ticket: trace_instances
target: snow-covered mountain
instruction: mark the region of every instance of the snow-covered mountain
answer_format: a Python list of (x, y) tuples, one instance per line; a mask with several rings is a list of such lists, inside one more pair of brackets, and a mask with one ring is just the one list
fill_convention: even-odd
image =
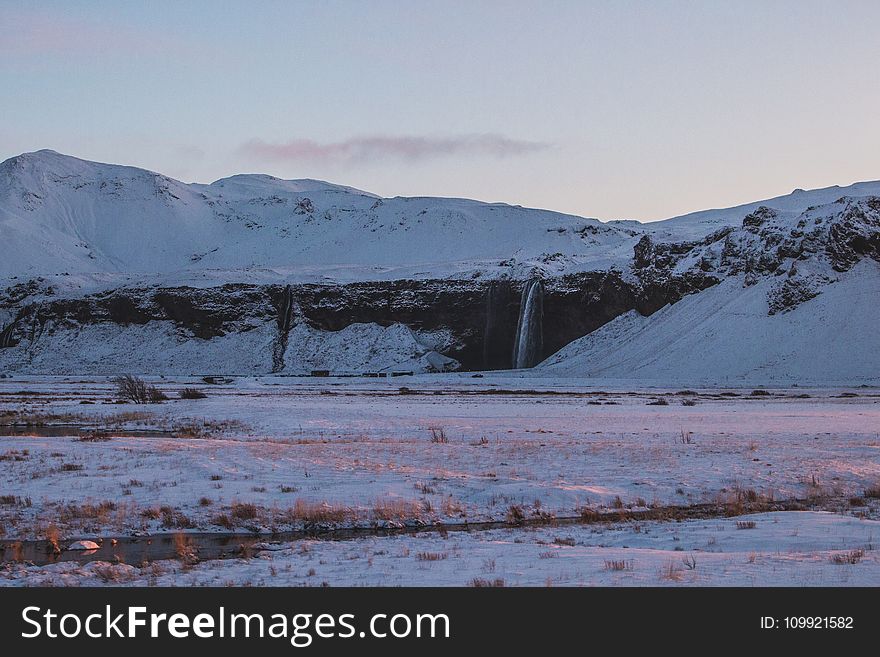
[(823, 289), (822, 293), (784, 313), (773, 313), (769, 302), (775, 280), (766, 277), (754, 285), (744, 286), (740, 277), (732, 277), (707, 290), (689, 296), (646, 317), (633, 310), (623, 314), (592, 333), (569, 344), (532, 371), (537, 375), (588, 378), (664, 386), (843, 385), (880, 384), (880, 332), (876, 331), (880, 317), (880, 264), (866, 259)]
[(208, 184), (185, 184), (162, 175), (135, 168), (84, 161), (48, 150), (20, 155), (0, 164), (0, 229), (7, 256), (0, 261), (0, 277), (58, 274), (113, 273), (164, 274), (213, 270), (284, 270), (286, 277), (353, 267), (353, 277), (363, 279), (384, 268), (414, 266), (430, 276), (505, 260), (528, 260), (558, 253), (591, 267), (606, 266), (609, 258), (625, 258), (630, 250), (634, 231), (585, 218), (501, 204), (428, 197), (385, 199), (348, 187), (312, 180), (282, 180), (266, 175), (237, 175)]
[[(853, 321), (843, 326), (849, 304), (864, 303), (875, 294), (880, 246), (880, 181), (806, 191), (726, 209), (709, 210), (649, 224), (594, 219), (508, 205), (444, 198), (384, 198), (349, 187), (313, 180), (282, 180), (264, 175), (237, 175), (208, 184), (186, 184), (143, 169), (84, 161), (48, 150), (16, 156), (0, 164), (0, 370), (116, 373), (123, 365), (142, 373), (251, 373), (271, 372), (484, 369), (511, 368), (514, 344), (545, 362), (532, 373), (648, 380), (754, 382), (807, 378), (813, 382), (867, 379), (874, 361), (852, 354), (877, 353), (870, 328), (880, 317), (873, 303), (850, 310)], [(825, 344), (827, 359), (811, 358)], [(764, 336), (757, 342), (735, 336)]]
[(843, 197), (830, 204), (812, 207), (796, 215), (761, 206), (745, 217), (740, 227), (727, 227), (696, 243), (656, 244), (647, 235), (637, 247), (633, 271), (650, 278), (675, 273), (696, 272), (716, 276), (720, 282), (702, 292), (688, 296), (646, 317), (632, 310), (563, 348), (536, 368), (543, 374), (625, 379), (665, 385), (707, 383), (742, 385), (767, 383), (832, 384), (880, 384), (880, 250), (880, 197)]
[(277, 280), (318, 280), (323, 277), (355, 280), (471, 274), (526, 276), (534, 268), (551, 275), (564, 272), (606, 269), (612, 265), (625, 266), (639, 237), (650, 232), (658, 242), (699, 239), (718, 229), (735, 225), (760, 205), (791, 215), (841, 198), (880, 195), (880, 181), (809, 191), (798, 190), (789, 195), (728, 209), (706, 211), (649, 224), (627, 221), (606, 222), (548, 211), (459, 199), (420, 197), (383, 198), (349, 187), (313, 180), (283, 180), (266, 175), (236, 175), (208, 184), (187, 184), (143, 169), (87, 161), (46, 150), (16, 156), (0, 164), (0, 226), (4, 255), (0, 262), (0, 279), (64, 274), (141, 274), (197, 278), (219, 270), (218, 279), (225, 280), (276, 276)]

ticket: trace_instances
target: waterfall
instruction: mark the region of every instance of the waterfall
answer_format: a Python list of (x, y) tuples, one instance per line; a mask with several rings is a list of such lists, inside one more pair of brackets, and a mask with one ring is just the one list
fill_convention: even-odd
[(530, 368), (539, 362), (543, 351), (543, 286), (540, 279), (532, 279), (525, 283), (521, 297), (520, 312), (517, 327), (512, 363), (515, 369)]
[(0, 331), (0, 348), (6, 348), (14, 346), (13, 337), (13, 332), (15, 325), (14, 321), (8, 325), (4, 327)]
[(487, 370), (491, 368), (491, 356), (492, 340), (494, 339), (497, 289), (496, 281), (492, 280), (489, 284), (486, 294), (486, 318), (483, 335), (483, 367)]
[(288, 284), (283, 290), (278, 309), (277, 323), (278, 327), (278, 334), (273, 344), (272, 363), (272, 372), (275, 373), (281, 372), (285, 367), (284, 358), (288, 343), (289, 333), (291, 329), (295, 307), (294, 309), (295, 302), (292, 287)]
[(293, 297), (291, 285), (287, 285), (283, 291), (278, 314), (278, 321), (279, 331), (285, 333), (290, 330), (291, 324), (293, 305)]

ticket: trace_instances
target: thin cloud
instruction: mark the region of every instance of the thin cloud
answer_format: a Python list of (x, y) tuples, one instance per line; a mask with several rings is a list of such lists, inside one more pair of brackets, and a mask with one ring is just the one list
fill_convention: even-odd
[(351, 165), (377, 161), (390, 161), (415, 162), (457, 155), (470, 155), (503, 158), (520, 156), (545, 150), (551, 147), (547, 143), (514, 139), (496, 134), (476, 134), (444, 137), (409, 136), (362, 136), (336, 142), (319, 142), (308, 139), (296, 139), (280, 143), (271, 143), (257, 139), (251, 140), (241, 146), (240, 153), (257, 158), (281, 161)]

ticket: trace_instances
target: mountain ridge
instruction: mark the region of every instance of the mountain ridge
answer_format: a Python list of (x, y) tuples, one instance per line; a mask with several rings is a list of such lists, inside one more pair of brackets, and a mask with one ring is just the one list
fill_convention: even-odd
[[(675, 375), (675, 361), (693, 355), (683, 371), (691, 380), (740, 381), (797, 379), (874, 382), (867, 373), (877, 362), (856, 355), (875, 348), (872, 328), (880, 318), (878, 304), (865, 304), (880, 287), (880, 258), (880, 182), (825, 188), (651, 223), (613, 222), (503, 204), (428, 197), (381, 198), (361, 190), (312, 179), (286, 181), (263, 174), (238, 174), (206, 184), (188, 184), (136, 167), (100, 164), (43, 150), (0, 163), (0, 368), (13, 371), (115, 374), (123, 362), (143, 373), (304, 373), (316, 368), (341, 372), (487, 370), (524, 366), (537, 376), (630, 376), (655, 381)], [(768, 337), (761, 350), (730, 344), (749, 332)], [(836, 357), (817, 360), (811, 356), (839, 334), (852, 344), (827, 347)], [(527, 359), (512, 357), (517, 345), (526, 345)], [(854, 322), (840, 321), (850, 311)]]

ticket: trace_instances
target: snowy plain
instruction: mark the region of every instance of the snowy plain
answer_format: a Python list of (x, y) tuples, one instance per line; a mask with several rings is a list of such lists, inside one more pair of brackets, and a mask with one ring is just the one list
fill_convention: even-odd
[[(62, 548), (79, 539), (146, 534), (237, 531), (270, 533), (301, 528), (317, 517), (322, 526), (386, 527), (409, 523), (459, 523), (509, 519), (513, 506), (527, 519), (546, 520), (547, 526), (510, 527), (484, 532), (361, 538), (354, 541), (301, 541), (257, 551), (252, 559), (98, 566), (67, 563), (39, 566), (9, 563), (0, 573), (1, 583), (300, 584), (479, 584), (500, 579), (509, 585), (645, 584), (868, 584), (880, 577), (873, 546), (879, 507), (875, 497), (880, 479), (880, 391), (872, 388), (707, 389), (596, 387), (593, 382), (486, 373), (381, 378), (244, 377), (213, 385), (192, 378), (154, 379), (172, 399), (154, 406), (116, 404), (112, 383), (105, 377), (18, 377), (0, 380), (0, 424), (29, 423), (44, 426), (6, 427), (1, 440), (0, 519), (6, 540), (56, 537)], [(589, 509), (598, 513), (734, 503), (751, 499), (767, 504), (769, 511), (743, 517), (552, 526), (552, 517), (569, 518)], [(773, 502), (811, 500), (804, 511), (773, 511)], [(206, 399), (178, 400), (179, 390), (196, 385), (208, 395)], [(856, 563), (836, 563), (834, 555), (853, 552)], [(696, 568), (683, 561), (698, 551)]]

